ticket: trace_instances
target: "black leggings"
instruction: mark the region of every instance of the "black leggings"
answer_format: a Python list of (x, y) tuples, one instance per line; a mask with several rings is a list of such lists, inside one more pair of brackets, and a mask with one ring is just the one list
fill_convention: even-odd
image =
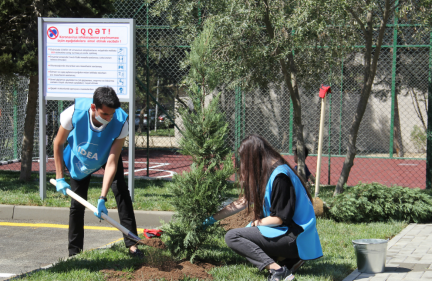
[[(128, 187), (125, 181), (123, 163), (120, 155), (117, 167), (117, 169), (111, 188), (114, 194), (117, 204), (120, 224), (136, 235), (137, 235), (137, 229), (133, 206)], [(68, 248), (70, 257), (79, 253), (83, 250), (84, 238), (84, 219), (85, 207), (73, 199), (71, 201), (69, 224), (69, 232), (68, 236), (69, 242)], [(87, 200), (87, 197), (91, 175), (81, 180), (75, 180), (71, 178), (70, 184), (72, 192), (73, 191), (86, 200)], [(129, 247), (137, 243), (129, 239), (123, 234), (126, 247)], [(105, 168), (104, 164), (101, 168)]]
[(281, 257), (289, 258), (291, 259), (298, 258), (298, 251), (296, 243), (296, 235), (289, 231), (284, 235), (274, 238), (268, 238), (263, 236), (257, 227), (247, 227), (243, 228), (233, 229), (226, 233), (225, 240), (228, 246), (234, 251), (240, 255), (243, 256), (260, 270), (263, 270), (266, 266), (275, 262), (274, 258)]

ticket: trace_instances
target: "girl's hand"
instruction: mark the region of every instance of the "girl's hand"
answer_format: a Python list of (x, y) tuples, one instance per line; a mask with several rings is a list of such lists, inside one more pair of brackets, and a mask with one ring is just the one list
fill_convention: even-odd
[(259, 220), (254, 220), (256, 221), (252, 221), (251, 224), (252, 228), (254, 226), (258, 226), (259, 224)]

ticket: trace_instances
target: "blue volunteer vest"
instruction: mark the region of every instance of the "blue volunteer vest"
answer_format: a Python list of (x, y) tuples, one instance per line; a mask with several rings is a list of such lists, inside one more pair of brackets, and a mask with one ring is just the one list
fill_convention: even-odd
[(101, 168), (107, 161), (112, 144), (120, 134), (128, 116), (121, 108), (116, 109), (111, 121), (106, 125), (105, 129), (99, 132), (92, 130), (90, 122), (91, 117), (89, 113), (90, 106), (93, 102), (91, 98), (79, 98), (75, 100), (75, 110), (73, 114), (72, 121), (73, 128), (69, 134), (67, 139), (68, 143), (64, 151), (64, 158), (65, 164), (73, 178), (77, 180), (81, 180)]
[[(264, 203), (263, 210), (264, 217), (270, 216), (271, 198), (271, 194), (274, 180), (278, 174), (286, 174), (290, 179), (294, 187), (296, 196), (295, 209), (293, 220), (296, 224), (302, 227), (304, 231), (298, 235), (296, 242), (297, 244), (299, 256), (302, 260), (312, 260), (323, 256), (322, 249), (316, 227), (316, 220), (313, 206), (300, 180), (294, 172), (290, 169), (288, 165), (284, 164), (277, 167), (272, 173), (268, 181), (264, 198)], [(271, 227), (265, 226), (257, 226), (263, 236), (269, 238), (278, 237), (285, 234), (288, 230), (288, 226)]]

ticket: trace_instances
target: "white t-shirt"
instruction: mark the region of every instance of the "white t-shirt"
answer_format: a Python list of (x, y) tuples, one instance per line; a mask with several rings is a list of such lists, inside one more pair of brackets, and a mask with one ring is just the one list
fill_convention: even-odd
[[(69, 131), (73, 129), (72, 121), (72, 117), (74, 112), (74, 105), (73, 105), (64, 110), (60, 115), (60, 123), (62, 127)], [(116, 139), (121, 139), (125, 138), (128, 134), (128, 121), (126, 121), (118, 138)], [(96, 127), (93, 123), (92, 118), (90, 118), (90, 121), (92, 129), (96, 131), (101, 131), (105, 129), (106, 125), (103, 125), (99, 127)], [(91, 109), (89, 109), (89, 113), (91, 117)]]

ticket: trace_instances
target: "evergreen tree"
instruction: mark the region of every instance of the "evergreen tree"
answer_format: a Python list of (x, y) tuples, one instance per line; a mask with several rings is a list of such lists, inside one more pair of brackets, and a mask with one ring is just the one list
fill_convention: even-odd
[(234, 172), (231, 150), (227, 143), (228, 124), (218, 106), (219, 102), (219, 95), (213, 92), (217, 79), (217, 75), (212, 68), (209, 57), (214, 46), (212, 40), (213, 28), (209, 27), (193, 42), (187, 62), (190, 67), (189, 74), (185, 81), (188, 88), (188, 94), (194, 106), (194, 110), (180, 109), (180, 113), (184, 126), (183, 136), (179, 144), (181, 153), (192, 157), (193, 161), (190, 172), (175, 176), (172, 186), (174, 196), (173, 203), (177, 211), (172, 221), (163, 227), (164, 231), (164, 242), (175, 257), (182, 258), (188, 258), (192, 261), (199, 252), (200, 246), (216, 233), (218, 226), (203, 227), (204, 220), (216, 212), (227, 198), (225, 194), (228, 187), (227, 180)]

